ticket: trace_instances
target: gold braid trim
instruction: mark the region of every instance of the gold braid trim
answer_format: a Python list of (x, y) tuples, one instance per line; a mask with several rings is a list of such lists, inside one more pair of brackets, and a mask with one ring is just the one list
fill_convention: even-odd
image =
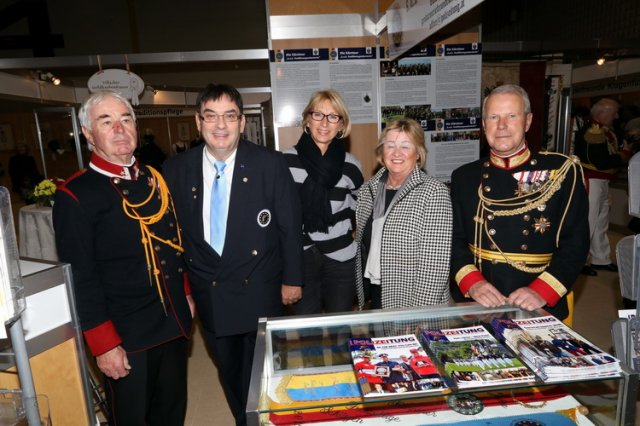
[[(159, 276), (160, 270), (157, 265), (157, 260), (153, 248), (154, 240), (167, 245), (180, 252), (184, 252), (180, 230), (175, 213), (175, 209), (166, 183), (160, 174), (156, 170), (149, 166), (147, 166), (152, 176), (151, 192), (145, 200), (137, 204), (132, 204), (122, 195), (122, 205), (125, 213), (128, 217), (139, 222), (141, 234), (141, 241), (144, 247), (149, 276), (150, 286), (155, 282), (159, 297), (166, 316), (167, 311)], [(159, 222), (165, 214), (170, 204), (174, 216), (178, 238), (178, 245), (169, 240), (158, 237), (149, 229), (149, 225)], [(159, 192), (161, 203), (159, 210), (155, 213), (148, 216), (140, 216), (136, 209), (147, 205), (151, 200), (156, 192), (156, 187)]]
[[(482, 183), (478, 188), (479, 202), (474, 220), (475, 224), (474, 246), (479, 249), (474, 252), (474, 262), (481, 268), (481, 258), (479, 254), (482, 250), (483, 234), (485, 235), (508, 264), (518, 270), (529, 273), (541, 273), (546, 269), (549, 263), (536, 267), (527, 266), (524, 262), (509, 258), (509, 253), (503, 252), (489, 233), (489, 221), (483, 220), (487, 211), (495, 216), (506, 217), (519, 215), (538, 208), (546, 204), (561, 187), (569, 172), (573, 170), (573, 180), (570, 194), (557, 228), (556, 239), (556, 248), (559, 243), (560, 233), (575, 191), (579, 169), (581, 177), (584, 171), (578, 165), (580, 160), (573, 155), (570, 159), (566, 160), (560, 168), (551, 172), (549, 180), (541, 185), (538, 189), (529, 193), (501, 200), (488, 198), (483, 193)], [(544, 155), (553, 155), (550, 153), (540, 152)]]

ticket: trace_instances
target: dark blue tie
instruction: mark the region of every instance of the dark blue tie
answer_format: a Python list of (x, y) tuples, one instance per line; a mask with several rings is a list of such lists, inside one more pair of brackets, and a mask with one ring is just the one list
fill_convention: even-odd
[(227, 214), (227, 188), (224, 170), (226, 166), (225, 162), (217, 160), (214, 165), (216, 173), (212, 187), (210, 211), (210, 243), (216, 252), (221, 255), (223, 250), (226, 230)]

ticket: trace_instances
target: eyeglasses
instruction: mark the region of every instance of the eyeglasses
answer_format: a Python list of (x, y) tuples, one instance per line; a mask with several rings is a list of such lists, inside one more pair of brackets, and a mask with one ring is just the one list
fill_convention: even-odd
[(334, 124), (339, 122), (342, 118), (342, 116), (335, 114), (325, 114), (321, 112), (315, 111), (311, 111), (310, 114), (311, 118), (316, 121), (323, 121), (326, 117), (328, 122)]
[(234, 111), (229, 111), (231, 112), (226, 112), (222, 114), (218, 114), (210, 112), (207, 112), (203, 114), (198, 114), (201, 119), (205, 122), (210, 123), (214, 123), (218, 122), (218, 119), (221, 118), (226, 122), (235, 122), (239, 120), (242, 115)]

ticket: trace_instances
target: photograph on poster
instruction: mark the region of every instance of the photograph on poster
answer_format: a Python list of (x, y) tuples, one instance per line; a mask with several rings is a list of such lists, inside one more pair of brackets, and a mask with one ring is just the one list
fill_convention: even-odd
[(394, 61), (380, 61), (380, 76), (383, 77), (417, 76), (431, 75), (431, 59), (426, 57), (411, 57), (407, 58)]
[(480, 140), (480, 133), (479, 129), (474, 131), (467, 131), (435, 132), (430, 135), (430, 142), (440, 142), (461, 141), (465, 141)]
[(10, 124), (0, 124), (0, 150), (9, 150), (13, 149), (15, 145), (13, 135), (12, 128)]

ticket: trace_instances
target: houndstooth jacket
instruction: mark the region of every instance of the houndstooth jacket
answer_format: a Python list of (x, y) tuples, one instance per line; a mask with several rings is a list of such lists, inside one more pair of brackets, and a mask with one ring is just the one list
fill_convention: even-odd
[[(382, 237), (381, 264), (382, 305), (384, 309), (421, 306), (448, 303), (450, 298), (449, 285), (449, 270), (452, 228), (452, 208), (448, 189), (444, 184), (429, 176), (416, 166), (399, 196), (389, 208), (389, 212), (384, 223)], [(383, 167), (379, 172), (365, 183), (358, 192), (356, 214), (356, 241), (357, 245), (356, 266), (356, 284), (359, 310), (365, 305), (363, 275), (365, 256), (363, 260), (363, 233), (368, 220), (371, 216), (380, 179), (387, 173)]]

